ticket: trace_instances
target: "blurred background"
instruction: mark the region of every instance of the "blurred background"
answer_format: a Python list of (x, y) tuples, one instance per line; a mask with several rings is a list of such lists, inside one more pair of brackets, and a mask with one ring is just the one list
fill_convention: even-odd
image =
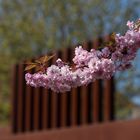
[[(110, 0), (67, 0), (69, 1), (63, 0), (60, 1), (56, 0), (0, 0), (0, 125), (4, 126), (9, 124), (10, 117), (11, 93), (10, 89), (11, 69), (13, 64), (32, 57), (45, 54), (52, 49), (66, 47), (72, 44), (72, 45), (96, 38), (99, 36), (104, 36), (109, 34), (113, 32), (118, 33), (124, 34), (127, 29), (126, 24), (127, 20), (135, 20), (140, 17), (140, 4), (139, 0), (116, 0), (118, 1)], [(133, 64), (135, 66), (130, 70), (119, 73), (119, 72), (115, 75), (116, 81), (116, 92), (115, 96), (116, 100), (115, 106), (116, 118), (119, 119), (131, 119), (140, 118), (140, 83), (139, 85), (140, 77), (140, 54), (139, 52)]]

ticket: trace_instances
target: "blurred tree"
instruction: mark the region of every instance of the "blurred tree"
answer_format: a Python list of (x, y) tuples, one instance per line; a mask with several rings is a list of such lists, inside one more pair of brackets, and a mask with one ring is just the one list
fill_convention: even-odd
[[(75, 44), (84, 41), (88, 39), (92, 39), (98, 36), (104, 35), (115, 31), (123, 33), (124, 29), (126, 29), (124, 23), (129, 19), (134, 19), (138, 17), (140, 4), (138, 0), (129, 1), (127, 0), (120, 0), (116, 1), (110, 0), (102, 1), (104, 0), (86, 0), (68, 0), (70, 1), (62, 0), (61, 1), (55, 0), (0, 0), (0, 79), (1, 87), (0, 92), (1, 96), (0, 103), (8, 104), (9, 90), (9, 84), (11, 68), (11, 65), (16, 62), (38, 55), (46, 53), (50, 50), (54, 48), (65, 47), (71, 44)], [(0, 108), (4, 108), (1, 104)]]
[(129, 2), (126, 8), (121, 0), (114, 3), (113, 0), (104, 1), (100, 0), (95, 0), (93, 1), (89, 0), (85, 2), (84, 0), (80, 0), (76, 1), (72, 0), (67, 1), (47, 0), (15, 0), (13, 1), (9, 0), (0, 1), (1, 6), (1, 10), (0, 19), (1, 19), (0, 26), (1, 48), (2, 46), (6, 52), (7, 51), (13, 55), (13, 57), (24, 58), (28, 56), (41, 54), (50, 48), (66, 46), (72, 43), (78, 43), (87, 39), (88, 39), (109, 33), (113, 31), (119, 31), (123, 32), (124, 30), (123, 25), (124, 27), (123, 21), (125, 21), (124, 23), (131, 17), (136, 18), (138, 15), (133, 5), (138, 6), (136, 2)]
[(116, 119), (129, 119), (131, 116), (132, 110), (134, 106), (133, 102), (126, 96), (123, 94), (119, 92), (118, 91), (115, 95), (115, 102), (116, 100), (115, 104), (115, 108), (116, 112), (115, 111), (116, 115)]

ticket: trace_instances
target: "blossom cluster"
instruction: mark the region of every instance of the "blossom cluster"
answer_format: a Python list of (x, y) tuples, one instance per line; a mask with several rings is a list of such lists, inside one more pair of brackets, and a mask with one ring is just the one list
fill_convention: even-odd
[(121, 34), (116, 34), (114, 40), (115, 38), (115, 42), (113, 45), (114, 49), (112, 50), (111, 51), (110, 46), (106, 45), (102, 50), (98, 50), (92, 49), (89, 51), (85, 50), (80, 46), (75, 48), (75, 55), (73, 59), (73, 62), (75, 66), (75, 70), (67, 64), (65, 63), (59, 58), (56, 60), (56, 64), (52, 65), (51, 66), (47, 68), (45, 73), (40, 72), (32, 74), (28, 73), (26, 73), (25, 78), (28, 85), (35, 87), (40, 87), (49, 88), (55, 92), (62, 92), (69, 91), (72, 89), (71, 88), (89, 84), (89, 83), (94, 81), (97, 79), (107, 79), (111, 78), (116, 71), (119, 71), (124, 70), (130, 68), (132, 64), (131, 64), (135, 57), (137, 52), (140, 47), (140, 18), (137, 22), (133, 22), (127, 21), (127, 25), (129, 28), (127, 32), (126, 32), (124, 36), (119, 35)]

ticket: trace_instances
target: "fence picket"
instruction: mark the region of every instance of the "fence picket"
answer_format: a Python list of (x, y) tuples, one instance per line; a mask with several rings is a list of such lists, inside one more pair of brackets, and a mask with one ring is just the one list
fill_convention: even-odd
[(30, 131), (31, 125), (30, 121), (31, 111), (31, 97), (32, 87), (31, 87), (28, 85), (26, 85), (26, 90), (25, 95), (26, 93), (26, 98), (25, 111), (25, 131)]
[(114, 104), (113, 106), (114, 102), (114, 85), (113, 78), (109, 80), (105, 80), (104, 87), (104, 121), (109, 121), (114, 119)]
[(23, 81), (24, 77), (23, 74), (24, 76), (23, 72), (24, 74), (24, 69), (23, 64), (19, 64), (18, 67), (18, 96), (17, 103), (18, 107), (17, 120), (17, 125), (18, 129), (17, 127), (18, 131), (17, 129), (18, 132), (22, 132), (23, 126), (22, 121), (23, 123), (23, 115), (24, 117), (23, 112), (23, 100), (24, 88), (23, 84), (24, 85)]
[[(63, 127), (67, 125), (67, 106), (68, 108), (67, 99), (67, 92), (65, 92), (61, 94), (61, 126)], [(62, 56), (61, 57), (64, 62), (68, 62), (68, 53), (69, 53), (67, 49), (68, 48), (64, 48), (62, 51)]]
[(17, 75), (18, 71), (18, 65), (14, 65), (12, 68), (12, 77), (11, 81), (12, 85), (12, 95), (13, 93), (12, 102), (12, 131), (13, 133), (17, 133), (17, 127), (18, 129), (17, 122), (17, 104), (18, 98), (17, 100), (18, 92), (17, 88), (18, 86), (18, 79)]
[(47, 129), (48, 123), (47, 125), (48, 115), (48, 90), (44, 88), (42, 92), (43, 92), (42, 101), (42, 129)]
[[(71, 126), (76, 126), (77, 124), (77, 117), (78, 113), (77, 110), (78, 112), (77, 107), (77, 96), (78, 92), (77, 94), (77, 88), (72, 88), (72, 90), (70, 92), (71, 96), (71, 100), (70, 109), (71, 115), (70, 122)], [(69, 51), (71, 54), (69, 57), (71, 63), (72, 63), (72, 59), (74, 56), (74, 48), (72, 47), (68, 49), (70, 50)]]
[[(93, 122), (101, 122), (102, 120), (102, 110), (103, 112), (102, 107), (102, 99), (103, 97), (102, 92), (103, 88), (102, 90), (102, 84), (103, 80), (96, 80), (93, 84)], [(93, 47), (94, 49), (98, 49), (102, 42), (103, 41), (101, 37), (99, 37), (99, 38), (93, 41)]]
[(38, 130), (39, 126), (39, 121), (38, 123), (39, 119), (39, 95), (40, 97), (39, 93), (40, 95), (39, 88), (36, 88), (34, 94), (34, 104), (33, 108), (34, 112), (33, 118), (34, 130)]
[[(52, 114), (51, 118), (52, 116), (51, 121), (51, 128), (56, 128), (57, 126), (57, 93), (53, 92), (52, 90), (51, 92), (51, 112)], [(56, 59), (60, 56), (59, 55), (57, 51), (54, 57), (51, 62), (51, 63), (55, 63)]]
[[(81, 121), (82, 124), (87, 124), (88, 116), (88, 111), (87, 113), (88, 109), (87, 106), (88, 108), (88, 86), (82, 86), (81, 89), (81, 94), (80, 92), (81, 96), (81, 119), (82, 123)], [(88, 42), (86, 42), (83, 44), (83, 48), (87, 50), (88, 48)]]
[[(102, 99), (104, 99), (103, 104), (104, 109), (103, 107), (104, 119), (104, 121), (109, 121), (114, 119), (114, 111), (113, 113), (114, 109), (114, 105), (113, 107), (114, 103), (114, 91), (115, 93), (114, 88), (114, 82), (113, 78), (112, 78), (108, 80), (104, 80), (104, 95), (103, 93), (104, 98)], [(106, 36), (102, 39), (106, 42), (109, 41), (110, 37), (109, 34), (108, 36)]]

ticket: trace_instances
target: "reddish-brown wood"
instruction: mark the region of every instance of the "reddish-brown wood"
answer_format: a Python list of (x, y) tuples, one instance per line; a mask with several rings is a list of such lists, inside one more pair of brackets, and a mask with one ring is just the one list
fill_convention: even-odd
[(42, 127), (43, 129), (47, 129), (48, 123), (47, 125), (48, 115), (48, 90), (44, 88), (43, 90), (42, 103), (42, 119), (41, 117), (42, 121)]
[(28, 84), (26, 87), (26, 94), (25, 92), (26, 98), (26, 102), (25, 107), (26, 105), (25, 110), (25, 130), (28, 131), (29, 131), (31, 126), (30, 125), (31, 123), (30, 122), (31, 108), (31, 96), (32, 86), (31, 88)]
[[(101, 106), (100, 100), (101, 96), (100, 98), (101, 92), (101, 81), (100, 80), (96, 80), (92, 85), (93, 85), (93, 122), (99, 122), (100, 120), (100, 114), (101, 110), (99, 109), (101, 109), (100, 104)], [(93, 47), (94, 49), (98, 49), (98, 48), (100, 44), (99, 39), (97, 39), (93, 41)]]
[(34, 113), (33, 118), (34, 130), (38, 130), (39, 126), (39, 95), (40, 97), (39, 93), (40, 95), (39, 88), (36, 88), (34, 94), (34, 102), (33, 111)]
[[(77, 88), (72, 88), (71, 93), (71, 102), (70, 106), (71, 104), (70, 109), (71, 115), (70, 122), (71, 126), (76, 126), (77, 124)], [(74, 63), (72, 62), (72, 58), (73, 58), (75, 54), (74, 53), (74, 48), (73, 47), (69, 49), (69, 51), (71, 54), (69, 58), (70, 60), (71, 58), (71, 63)]]
[(82, 87), (81, 96), (81, 101), (82, 99), (81, 103), (82, 101), (81, 109), (82, 115), (81, 113), (81, 118), (82, 124), (86, 124), (87, 122), (87, 114), (88, 116), (87, 107), (88, 103), (87, 100), (88, 102), (87, 98), (87, 94), (88, 90), (87, 92), (87, 87), (85, 86)]
[(100, 88), (99, 84), (99, 80), (96, 80), (93, 84), (93, 122), (98, 122), (99, 120), (99, 113), (100, 111), (99, 108), (100, 110), (99, 105), (99, 97), (100, 99), (99, 94)]
[(12, 117), (11, 115), (12, 121), (11, 125), (12, 127), (12, 132), (15, 133), (17, 132), (17, 93), (18, 95), (17, 86), (18, 88), (17, 76), (18, 70), (17, 69), (17, 65), (14, 65), (12, 68), (12, 77), (11, 81), (12, 87), (11, 86), (12, 90), (12, 97), (13, 95), (12, 100), (12, 109), (11, 113)]
[(66, 126), (66, 125), (67, 117), (66, 119), (67, 115), (66, 112), (67, 114), (67, 93), (62, 93), (61, 96), (61, 125), (62, 127)]
[[(104, 83), (104, 92), (103, 96), (104, 95), (103, 99), (104, 99), (103, 103), (104, 109), (103, 107), (104, 121), (109, 121), (114, 119), (114, 111), (113, 113), (114, 109), (114, 91), (115, 93), (114, 88), (114, 82), (113, 78), (109, 80), (105, 80)], [(110, 37), (109, 34), (108, 36), (106, 36), (102, 39), (106, 42), (109, 41)]]
[[(88, 101), (87, 103), (88, 99), (87, 100), (88, 95), (88, 87), (86, 86), (82, 86), (81, 89), (81, 101), (82, 99), (81, 103), (82, 101), (81, 106), (81, 113), (82, 111), (81, 115), (81, 119), (82, 123), (81, 121), (82, 124), (86, 124), (87, 122), (88, 115), (87, 117), (88, 113), (88, 107), (87, 109), (88, 105)], [(83, 44), (83, 48), (87, 50), (89, 46), (88, 47), (88, 42), (84, 42)]]
[[(57, 126), (57, 93), (56, 93), (52, 91), (51, 92), (51, 128), (56, 128)], [(51, 62), (54, 63), (56, 62), (56, 60), (59, 56), (58, 52), (56, 52), (54, 57)]]
[[(62, 93), (60, 97), (61, 97), (61, 126), (63, 127), (67, 125), (67, 92), (63, 92), (65, 93)], [(62, 54), (61, 57), (63, 61), (67, 63), (69, 58), (68, 57), (68, 53), (69, 53), (67, 48), (65, 48), (62, 50)]]
[(34, 93), (33, 94), (34, 97), (33, 98), (34, 102), (33, 100), (33, 130), (38, 130), (39, 128), (39, 103), (40, 105), (39, 100), (41, 92), (40, 94), (40, 88), (39, 87), (37, 88), (33, 88)]
[(77, 88), (73, 88), (72, 90), (71, 99), (71, 125), (75, 126), (76, 124), (77, 126)]
[(105, 81), (104, 86), (104, 121), (109, 121), (114, 119), (114, 83), (113, 78), (109, 80), (107, 80)]
[(51, 117), (52, 115), (51, 122), (51, 128), (56, 128), (57, 124), (57, 93), (53, 92), (51, 92), (51, 100), (52, 98), (51, 105), (51, 114), (52, 112)]
[(24, 87), (23, 86), (24, 82), (23, 84), (24, 79), (23, 75), (24, 69), (23, 64), (19, 64), (18, 67), (18, 75), (15, 76), (18, 76), (18, 88), (17, 86), (18, 90), (18, 94), (17, 97), (18, 95), (17, 102), (17, 109), (18, 107), (17, 111), (18, 109), (17, 116), (17, 130), (18, 132), (22, 132), (23, 124), (22, 126), (23, 116), (23, 96), (24, 92), (23, 94), (23, 89)]
[(41, 140), (81, 140), (121, 140), (138, 140), (140, 139), (140, 135), (139, 131), (140, 127), (140, 120), (136, 120), (134, 121), (127, 121), (113, 122), (101, 124), (93, 124), (95, 125), (76, 127), (66, 128), (58, 130), (55, 129), (55, 130), (39, 132), (33, 133), (19, 134), (15, 136), (10, 136), (8, 135), (4, 137), (1, 137), (1, 140)]
[(4, 127), (1, 126), (0, 129), (0, 140), (3, 140), (1, 138), (6, 136), (10, 136), (14, 133), (11, 131), (11, 127), (8, 126)]

